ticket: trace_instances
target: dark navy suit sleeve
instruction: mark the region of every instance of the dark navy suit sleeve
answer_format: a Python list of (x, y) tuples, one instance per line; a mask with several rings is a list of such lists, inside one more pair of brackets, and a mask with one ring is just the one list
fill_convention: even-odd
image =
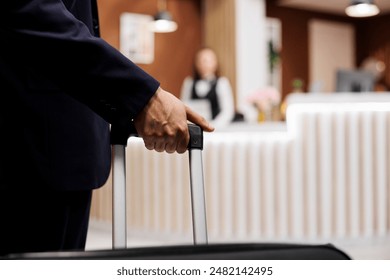
[[(88, 106), (107, 121), (111, 122), (116, 118), (134, 118), (148, 102), (159, 86), (159, 82), (145, 72), (102, 39), (93, 35), (89, 27), (84, 23), (76, 18), (74, 14), (69, 11), (70, 7), (65, 6), (62, 0), (13, 0), (2, 2), (0, 14), (0, 43), (10, 55), (8, 59), (12, 60), (27, 73), (28, 80), (20, 82), (30, 83), (32, 87), (38, 87), (42, 85), (56, 87), (63, 89), (75, 98)], [(67, 5), (73, 1), (66, 1)]]

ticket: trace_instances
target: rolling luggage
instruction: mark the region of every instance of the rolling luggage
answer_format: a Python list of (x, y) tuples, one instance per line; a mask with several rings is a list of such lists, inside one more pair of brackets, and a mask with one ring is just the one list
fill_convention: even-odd
[(113, 126), (111, 132), (111, 142), (113, 150), (113, 249), (85, 251), (50, 252), (18, 254), (10, 256), (10, 258), (21, 259), (116, 259), (161, 260), (269, 260), (350, 260), (351, 258), (344, 252), (331, 244), (305, 244), (283, 243), (242, 243), (208, 244), (205, 199), (204, 195), (202, 155), (203, 145), (203, 133), (199, 126), (189, 124), (190, 140), (188, 151), (189, 156), (193, 235), (194, 245), (174, 245), (154, 247), (143, 247), (127, 248), (126, 231), (126, 208), (125, 161), (125, 153), (128, 137), (137, 135), (133, 132), (122, 129), (117, 129)]

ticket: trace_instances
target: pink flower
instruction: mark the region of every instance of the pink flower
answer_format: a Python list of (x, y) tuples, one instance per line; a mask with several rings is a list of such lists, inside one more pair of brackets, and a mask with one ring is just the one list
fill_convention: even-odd
[(280, 103), (280, 94), (278, 90), (276, 88), (272, 87), (266, 87), (255, 91), (251, 94), (248, 96), (247, 101), (255, 105), (259, 110), (263, 110), (264, 111), (270, 109), (271, 105), (276, 105)]

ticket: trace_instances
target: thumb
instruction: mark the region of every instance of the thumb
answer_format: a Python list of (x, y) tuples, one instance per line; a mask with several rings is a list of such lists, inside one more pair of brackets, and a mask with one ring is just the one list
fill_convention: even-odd
[(214, 131), (215, 128), (209, 124), (209, 123), (205, 118), (194, 111), (187, 106), (184, 108), (186, 108), (187, 120), (195, 124), (200, 126), (203, 130), (207, 132), (211, 132)]

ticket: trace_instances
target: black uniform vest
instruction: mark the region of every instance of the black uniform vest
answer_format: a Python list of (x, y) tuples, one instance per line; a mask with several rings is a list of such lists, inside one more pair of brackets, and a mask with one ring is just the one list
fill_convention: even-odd
[(199, 80), (195, 80), (193, 84), (192, 89), (191, 99), (197, 100), (198, 99), (205, 99), (209, 101), (211, 106), (211, 109), (212, 119), (216, 119), (215, 118), (220, 112), (221, 111), (219, 102), (216, 90), (218, 79), (217, 79), (210, 81), (211, 84), (209, 92), (203, 97), (204, 96), (199, 96), (196, 91), (196, 84)]

